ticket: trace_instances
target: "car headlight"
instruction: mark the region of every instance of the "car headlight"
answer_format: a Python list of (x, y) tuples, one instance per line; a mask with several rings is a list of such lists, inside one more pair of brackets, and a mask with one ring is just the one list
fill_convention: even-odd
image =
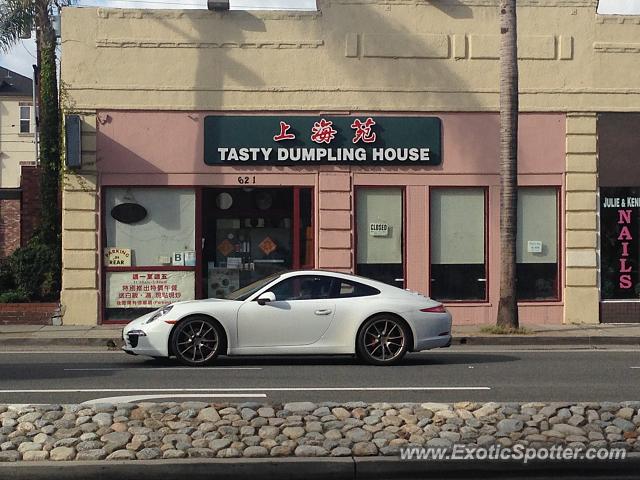
[(170, 304), (163, 307), (158, 310), (145, 322), (146, 324), (150, 323), (167, 314), (173, 307), (174, 306)]

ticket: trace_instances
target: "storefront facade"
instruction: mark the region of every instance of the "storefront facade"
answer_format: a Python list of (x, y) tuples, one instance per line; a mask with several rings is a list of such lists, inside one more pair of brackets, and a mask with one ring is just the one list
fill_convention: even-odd
[[(67, 173), (63, 198), (63, 295), (66, 324), (124, 321), (171, 301), (224, 296), (228, 291), (275, 272), (293, 268), (318, 268), (357, 273), (432, 296), (447, 303), (457, 324), (493, 324), (499, 296), (499, 118), (497, 114), (497, 54), (493, 24), (497, 22), (497, 5), (394, 5), (371, 1), (353, 5), (319, 1), (319, 13), (176, 12), (67, 9), (63, 15), (63, 76), (69, 97), (68, 112), (82, 115), (82, 168)], [(594, 96), (556, 85), (578, 82), (575, 74), (601, 52), (583, 51), (582, 46), (609, 23), (593, 23), (594, 1), (574, 9), (550, 1), (548, 6), (525, 5), (521, 38), (530, 40), (521, 60), (522, 84), (519, 149), (518, 291), (521, 321), (525, 324), (599, 321), (597, 161), (597, 115), (587, 104)], [(638, 100), (638, 92), (623, 98), (613, 90), (601, 99), (614, 111)], [(539, 33), (532, 16), (549, 18), (547, 37)], [(480, 19), (463, 27), (457, 14), (465, 11)], [(406, 34), (393, 29), (396, 24), (413, 25)], [(432, 27), (415, 26), (416, 17)], [(344, 18), (362, 18), (357, 26)], [(574, 15), (565, 20), (557, 12)]]
[(618, 113), (602, 113), (598, 119), (599, 154), (602, 165), (606, 164), (607, 168), (601, 171), (599, 181), (600, 204), (601, 268), (600, 282), (601, 290), (600, 319), (603, 323), (640, 322), (640, 165), (638, 161), (640, 149), (640, 114)]

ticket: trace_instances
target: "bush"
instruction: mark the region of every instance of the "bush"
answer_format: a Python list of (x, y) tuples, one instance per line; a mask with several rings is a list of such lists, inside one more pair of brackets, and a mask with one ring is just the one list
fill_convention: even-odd
[(15, 284), (12, 271), (11, 270), (9, 262), (5, 259), (0, 262), (0, 293), (8, 292), (15, 288)]
[(27, 295), (23, 292), (12, 290), (6, 291), (0, 294), (0, 303), (23, 303), (28, 301)]
[(41, 242), (37, 235), (24, 247), (19, 248), (7, 259), (0, 269), (0, 285), (1, 289), (0, 302), (28, 301), (33, 300), (45, 301), (57, 299), (59, 292), (60, 265), (59, 256), (56, 247)]

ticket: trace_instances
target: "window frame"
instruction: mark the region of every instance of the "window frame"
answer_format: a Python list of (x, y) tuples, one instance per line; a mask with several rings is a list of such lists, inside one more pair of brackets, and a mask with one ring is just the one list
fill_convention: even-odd
[[(99, 322), (106, 325), (121, 324), (127, 324), (132, 320), (119, 318), (107, 318), (107, 300), (106, 296), (107, 286), (107, 273), (112, 272), (135, 272), (142, 271), (149, 272), (172, 271), (194, 271), (195, 281), (194, 298), (198, 300), (198, 294), (202, 286), (198, 284), (200, 280), (197, 269), (201, 262), (202, 250), (198, 246), (197, 238), (201, 238), (201, 221), (199, 217), (201, 213), (201, 188), (191, 185), (135, 185), (129, 184), (119, 185), (105, 185), (101, 186), (102, 193), (100, 197), (100, 230), (98, 238), (98, 257), (100, 289), (100, 307)], [(107, 266), (104, 261), (104, 249), (108, 246), (106, 220), (108, 215), (106, 197), (106, 190), (123, 188), (140, 189), (192, 189), (195, 194), (195, 227), (194, 234), (195, 240), (196, 266), (175, 266), (171, 265), (159, 266), (139, 266), (123, 267)], [(142, 307), (139, 315), (144, 315)]]
[(428, 225), (427, 237), (428, 243), (428, 267), (427, 274), (428, 296), (432, 299), (432, 253), (433, 253), (431, 237), (433, 222), (431, 212), (432, 196), (432, 192), (438, 190), (482, 190), (484, 197), (484, 256), (485, 278), (485, 299), (463, 300), (437, 299), (443, 303), (456, 305), (467, 304), (488, 304), (490, 301), (490, 293), (491, 281), (490, 274), (489, 241), (490, 204), (489, 200), (490, 192), (489, 186), (483, 185), (478, 186), (472, 185), (439, 185), (437, 186), (430, 186), (427, 188), (428, 206), (427, 205)]
[[(33, 106), (31, 102), (19, 102), (18, 106), (19, 108), (19, 135), (27, 135), (34, 134), (31, 127)], [(28, 112), (28, 118), (24, 118), (22, 114), (23, 112), (23, 108), (26, 108)], [(23, 126), (23, 122), (27, 122), (27, 130), (23, 132), (22, 124)]]
[[(562, 202), (562, 187), (559, 185), (552, 185), (537, 184), (533, 185), (518, 185), (518, 192), (522, 189), (554, 189), (556, 196), (556, 243), (557, 247), (556, 258), (556, 274), (555, 297), (544, 299), (525, 299), (515, 298), (518, 305), (553, 303), (558, 303), (563, 301), (562, 294), (563, 277), (562, 276), (564, 258), (561, 254), (563, 250), (562, 238), (563, 227)], [(518, 263), (516, 261), (516, 272)], [(517, 285), (516, 287), (516, 296), (517, 298)]]
[(403, 280), (402, 285), (390, 285), (403, 289), (407, 288), (407, 276), (406, 241), (407, 237), (406, 233), (407, 225), (407, 208), (406, 201), (407, 197), (406, 186), (402, 185), (353, 185), (353, 193), (352, 208), (353, 220), (353, 235), (352, 272), (356, 275), (362, 275), (357, 271), (358, 259), (358, 225), (357, 206), (358, 190), (371, 189), (399, 189), (401, 193), (401, 215), (402, 221), (401, 244), (401, 260)]

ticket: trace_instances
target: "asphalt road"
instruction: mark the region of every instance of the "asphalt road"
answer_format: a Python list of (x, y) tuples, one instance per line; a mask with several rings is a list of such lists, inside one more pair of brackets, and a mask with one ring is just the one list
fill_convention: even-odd
[(408, 355), (401, 365), (390, 367), (365, 366), (352, 357), (261, 357), (221, 358), (214, 367), (200, 368), (182, 367), (172, 361), (158, 361), (100, 349), (8, 351), (0, 349), (0, 403), (36, 404), (105, 401), (179, 400), (284, 402), (291, 401), (441, 402), (462, 400), (514, 402), (539, 401), (619, 401), (640, 399), (640, 349), (627, 347), (591, 349), (563, 347), (559, 349), (537, 350), (523, 348), (458, 346), (454, 348)]

